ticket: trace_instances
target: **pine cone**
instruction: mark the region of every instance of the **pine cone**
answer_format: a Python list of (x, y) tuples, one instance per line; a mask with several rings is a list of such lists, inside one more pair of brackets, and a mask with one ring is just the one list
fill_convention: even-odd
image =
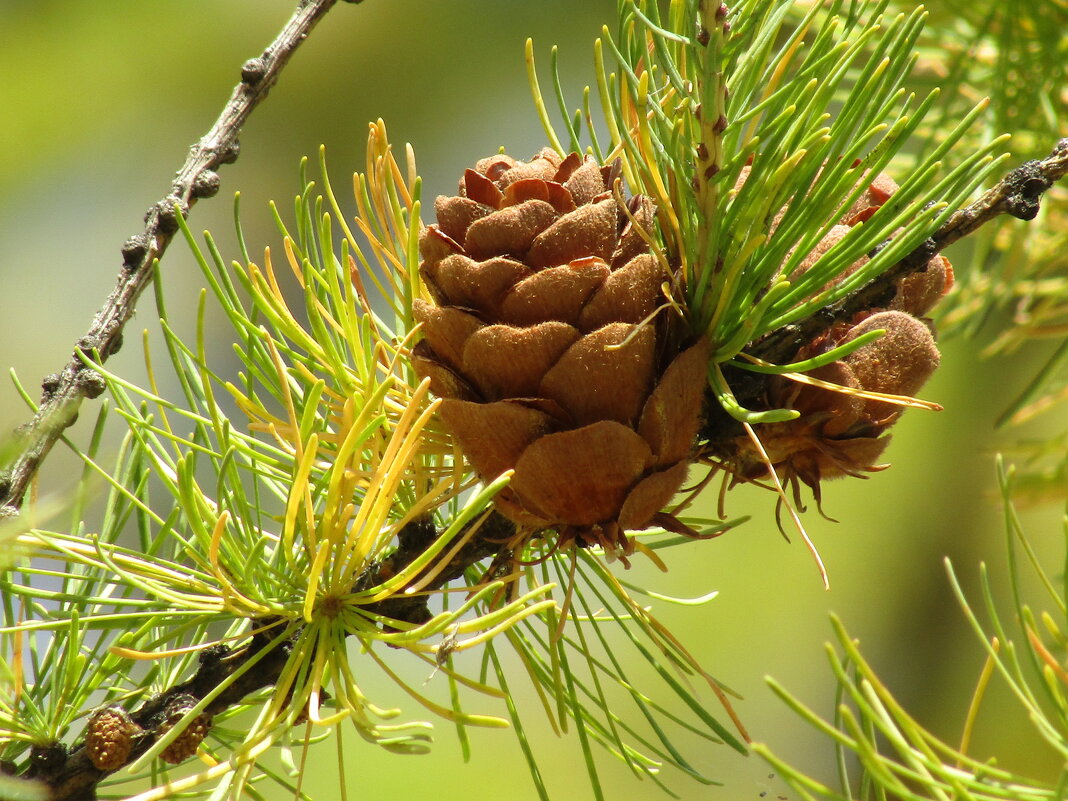
[[(160, 758), (167, 763), (177, 765), (195, 754), (211, 729), (213, 720), (211, 715), (202, 713), (192, 719), (188, 724), (166, 748), (160, 753)], [(184, 716), (185, 711), (177, 710), (168, 715), (167, 720), (159, 727), (158, 732), (161, 737), (165, 734)]]
[(132, 749), (134, 738), (142, 732), (141, 727), (136, 724), (121, 707), (106, 707), (97, 710), (90, 716), (86, 727), (85, 742), (86, 752), (93, 765), (99, 770), (114, 771), (126, 764)]
[(629, 553), (632, 545), (622, 532), (649, 526), (685, 480), (698, 428), (709, 348), (707, 342), (681, 343), (668, 314), (657, 314), (666, 301), (661, 287), (672, 278), (646, 244), (656, 211), (648, 197), (634, 196), (623, 210), (611, 190), (619, 170), (573, 154), (564, 159), (545, 149), (527, 163), (502, 155), (486, 158), (464, 173), (457, 196), (436, 198), (437, 224), (425, 228), (420, 239), (421, 275), (435, 303), (416, 301), (413, 311), (425, 337), (414, 349), (416, 371), (431, 378), (431, 389), (442, 398), (441, 417), (480, 476), (490, 481), (508, 469), (515, 471), (509, 486), (496, 497), (497, 508), (527, 533), (556, 528), (561, 544), (604, 545), (612, 553)]
[[(798, 489), (798, 481), (810, 487), (818, 503), (821, 480), (879, 470), (875, 464), (890, 440), (884, 433), (900, 418), (902, 406), (781, 378), (772, 380), (768, 396), (768, 408), (792, 408), (802, 413), (797, 419), (761, 426), (757, 432), (769, 460), (780, 479)], [(861, 313), (852, 322), (836, 324), (815, 341), (802, 348), (790, 361), (803, 361), (826, 352), (868, 332), (884, 328), (885, 335), (836, 362), (809, 372), (809, 376), (844, 388), (904, 396), (916, 394), (939, 365), (940, 357), (930, 325), (920, 320), (952, 286), (953, 272), (948, 259), (936, 254), (921, 271), (905, 276), (885, 310), (873, 309)], [(804, 273), (855, 225), (868, 220), (898, 187), (887, 174), (881, 174), (801, 263), (791, 278)], [(747, 438), (738, 438), (726, 464), (739, 480), (764, 477), (768, 467)], [(837, 277), (839, 281), (864, 265), (869, 259), (864, 256)]]

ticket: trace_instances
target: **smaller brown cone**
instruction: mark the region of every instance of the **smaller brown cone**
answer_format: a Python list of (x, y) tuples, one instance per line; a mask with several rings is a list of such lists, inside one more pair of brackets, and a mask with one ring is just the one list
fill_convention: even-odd
[[(889, 442), (884, 433), (900, 416), (901, 405), (850, 394), (849, 389), (905, 396), (915, 395), (938, 366), (940, 356), (930, 330), (924, 323), (902, 311), (886, 311), (869, 314), (855, 325), (832, 328), (827, 340), (815, 346), (817, 351), (828, 350), (871, 331), (883, 329), (887, 333), (836, 362), (809, 372), (810, 376), (842, 387), (842, 391), (808, 385), (797, 386), (785, 378), (773, 382), (772, 402), (802, 412), (796, 420), (762, 426), (757, 433), (779, 477), (786, 482), (801, 481), (812, 488), (818, 500), (821, 480), (876, 471), (875, 463)], [(740, 443), (733, 469), (738, 475), (749, 478), (761, 477), (767, 470), (747, 442)], [(804, 351), (797, 355), (802, 359), (813, 355)]]
[(99, 771), (115, 771), (126, 764), (132, 750), (134, 738), (143, 731), (129, 716), (124, 710), (118, 707), (107, 707), (95, 711), (89, 718), (86, 726), (85, 743), (86, 753), (92, 763)]
[[(885, 433), (901, 415), (902, 404), (866, 397), (863, 392), (902, 396), (914, 396), (938, 366), (940, 358), (931, 328), (918, 318), (926, 314), (953, 285), (953, 268), (945, 258), (937, 254), (919, 271), (906, 275), (899, 283), (887, 310), (869, 308), (852, 320), (839, 320), (785, 361), (802, 362), (816, 358), (865, 333), (884, 328), (887, 334), (833, 363), (808, 371), (808, 378), (827, 383), (823, 387), (785, 376), (770, 380), (765, 400), (767, 409), (788, 408), (799, 412), (797, 419), (758, 426), (759, 450), (747, 436), (739, 436), (722, 448), (720, 459), (738, 481), (764, 478), (771, 467), (784, 484), (791, 485), (798, 500), (799, 483), (808, 485), (819, 502), (821, 481), (831, 478), (862, 475), (882, 468), (876, 465), (890, 438)], [(883, 173), (873, 177), (855, 202), (843, 211), (837, 222), (788, 275), (794, 282), (814, 267), (817, 261), (848, 236), (853, 228), (869, 221), (899, 188), (891, 177)], [(869, 256), (862, 256), (821, 289), (827, 290), (868, 263)], [(744, 168), (732, 191), (742, 191), (751, 172)], [(781, 218), (781, 210), (769, 223), (769, 234), (774, 236)]]
[[(930, 330), (925, 324), (905, 312), (897, 311), (886, 311), (871, 315), (850, 330), (848, 338), (852, 339), (874, 330), (885, 329), (886, 333), (882, 337), (847, 356), (844, 361), (852, 370), (860, 386), (871, 391), (890, 394), (911, 396), (920, 390), (940, 364), (940, 355)], [(874, 421), (887, 419), (899, 412), (901, 407), (887, 402), (867, 401), (865, 414)]]

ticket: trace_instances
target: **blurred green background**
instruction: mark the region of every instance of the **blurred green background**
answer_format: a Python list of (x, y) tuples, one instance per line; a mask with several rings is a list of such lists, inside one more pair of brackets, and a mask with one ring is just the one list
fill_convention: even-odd
[[(746, 697), (737, 707), (752, 736), (823, 779), (832, 779), (832, 752), (765, 689), (768, 673), (827, 716), (832, 713), (834, 687), (823, 654), (829, 609), (839, 613), (889, 684), (920, 721), (954, 743), (983, 657), (948, 590), (942, 560), (949, 555), (974, 592), (978, 561), (990, 561), (1002, 589), (1002, 524), (994, 486), (993, 454), (1000, 446), (992, 422), (1030, 374), (1027, 360), (980, 362), (977, 344), (955, 340), (945, 346), (943, 368), (922, 394), (945, 405), (943, 413), (910, 412), (895, 430), (886, 473), (825, 486), (824, 509), (839, 521), (832, 524), (811, 511), (804, 519), (830, 570), (832, 589), (824, 592), (812, 560), (800, 543), (786, 544), (775, 526), (773, 496), (741, 489), (728, 498), (730, 515), (752, 514), (752, 522), (720, 539), (675, 550), (666, 576), (638, 560), (630, 577), (670, 595), (720, 594), (709, 606), (657, 610), (711, 672)], [(11, 367), (36, 398), (41, 377), (60, 369), (115, 282), (123, 240), (140, 229), (144, 210), (168, 191), (171, 176), (229, 96), (243, 61), (263, 50), (292, 10), (293, 0), (184, 0), (180, 2), (0, 0), (0, 272), (0, 364)], [(463, 168), (502, 145), (515, 156), (528, 156), (544, 144), (524, 77), (523, 42), (530, 35), (544, 68), (555, 43), (573, 104), (592, 77), (592, 41), (616, 14), (613, 0), (392, 0), (371, 0), (359, 5), (338, 4), (301, 50), (242, 135), (239, 162), (223, 169), (221, 195), (194, 207), (191, 228), (213, 230), (228, 258), (237, 255), (232, 236), (232, 193), (240, 189), (246, 237), (255, 250), (280, 244), (265, 204), (274, 198), (285, 214), (296, 191), (298, 161), (325, 143), (336, 187), (363, 166), (367, 121), (385, 118), (394, 144), (413, 143), (428, 197), (451, 190)], [(536, 798), (514, 737), (498, 731), (476, 732), (472, 763), (463, 765), (451, 726), (439, 723), (433, 756), (394, 757), (345, 733), (351, 798)], [(726, 786), (703, 788), (678, 775), (665, 777), (683, 798), (739, 800), (786, 794), (763, 763), (719, 747), (694, 759)], [(972, 754), (993, 755), (1006, 767), (1045, 774), (1057, 769), (1053, 756), (1018, 736), (1023, 719), (996, 687), (984, 708)], [(577, 739), (551, 735), (518, 670), (513, 683), (557, 798), (589, 797)], [(195, 306), (202, 280), (184, 244), (177, 241), (163, 261), (172, 318)], [(138, 380), (143, 374), (139, 332), (153, 325), (152, 297), (145, 297), (111, 369)], [(599, 763), (609, 795), (625, 799), (662, 797), (656, 787), (636, 783), (622, 765), (605, 758)], [(1024, 519), (1050, 563), (1058, 558), (1057, 514), (1037, 509)], [(57, 451), (42, 472), (42, 493), (57, 494), (73, 485), (75, 461)], [(7, 430), (29, 418), (27, 409), (9, 383), (0, 392), (0, 428)], [(420, 712), (372, 667), (365, 687), (376, 701), (391, 699), (416, 717)], [(330, 747), (313, 753), (326, 798), (332, 797), (334, 761)], [(220, 325), (216, 363), (225, 374), (230, 341)], [(83, 439), (95, 410), (89, 403), (71, 437)], [(502, 714), (489, 700), (475, 699), (472, 708)]]

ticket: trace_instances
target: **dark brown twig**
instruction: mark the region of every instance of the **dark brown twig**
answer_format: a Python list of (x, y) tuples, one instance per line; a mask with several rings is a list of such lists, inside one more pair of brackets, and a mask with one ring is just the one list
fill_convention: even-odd
[(97, 398), (104, 390), (103, 379), (81, 361), (84, 355), (102, 362), (121, 348), (123, 327), (132, 315), (138, 298), (150, 281), (156, 261), (161, 258), (178, 228), (176, 213), (186, 215), (198, 199), (213, 196), (219, 189), (218, 167), (235, 161), (239, 152), (238, 136), (246, 120), (275, 84), (283, 68), (320, 19), (336, 4), (337, 0), (302, 0), (275, 40), (259, 56), (246, 61), (241, 70), (241, 79), (212, 128), (195, 144), (173, 182), (170, 193), (147, 211), (144, 230), (128, 240), (122, 248), (123, 264), (116, 285), (85, 335), (77, 341), (71, 361), (59, 372), (44, 378), (42, 401), (32, 420), (19, 429), (18, 454), (0, 477), (0, 511), (15, 515), (21, 507), (34, 476), (62, 432), (74, 422), (83, 398)]

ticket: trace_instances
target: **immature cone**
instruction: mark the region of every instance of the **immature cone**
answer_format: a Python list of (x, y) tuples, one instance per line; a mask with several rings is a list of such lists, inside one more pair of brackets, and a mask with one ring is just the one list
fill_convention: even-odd
[(126, 764), (132, 749), (134, 737), (142, 732), (141, 727), (136, 724), (123, 709), (116, 707), (106, 707), (95, 711), (89, 718), (86, 726), (85, 743), (86, 752), (94, 767), (100, 770), (114, 771)]
[(601, 167), (594, 159), (543, 150), (527, 163), (502, 155), (486, 158), (464, 173), (457, 196), (436, 198), (437, 223), (423, 230), (420, 273), (436, 303), (416, 301), (413, 311), (425, 337), (414, 350), (415, 368), (444, 400), (440, 414), (477, 472), (487, 480), (514, 469), (510, 485), (495, 498), (498, 509), (526, 532), (555, 527), (562, 539), (628, 553), (632, 547), (622, 531), (665, 521), (656, 516), (684, 481), (698, 428), (709, 346), (704, 339), (681, 349), (669, 328), (667, 315), (656, 313), (666, 300), (661, 286), (672, 280), (647, 245), (655, 210), (649, 198), (636, 195), (623, 210), (612, 191), (618, 167)]
[[(188, 724), (178, 735), (160, 754), (161, 759), (170, 764), (179, 764), (195, 754), (212, 727), (212, 716), (202, 713), (191, 720)], [(161, 736), (173, 728), (186, 712), (181, 710), (176, 710), (168, 715), (166, 722), (158, 728)]]

